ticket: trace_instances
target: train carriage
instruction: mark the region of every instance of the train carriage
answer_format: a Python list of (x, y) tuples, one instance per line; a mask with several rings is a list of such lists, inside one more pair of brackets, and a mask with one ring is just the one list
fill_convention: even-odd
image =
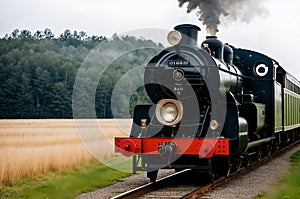
[(284, 83), (282, 97), (283, 95), (283, 117), (282, 121), (284, 125), (284, 129), (283, 129), (287, 135), (285, 137), (286, 142), (288, 141), (293, 142), (296, 138), (298, 136), (300, 125), (300, 82), (295, 78), (291, 75), (287, 73), (285, 73)]

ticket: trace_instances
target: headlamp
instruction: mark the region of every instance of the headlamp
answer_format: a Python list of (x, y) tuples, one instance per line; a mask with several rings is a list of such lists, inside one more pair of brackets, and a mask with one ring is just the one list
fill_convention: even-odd
[(164, 120), (169, 123), (173, 122), (177, 117), (178, 113), (178, 110), (175, 104), (171, 103), (165, 103), (167, 104), (163, 104), (165, 105), (161, 107), (160, 112), (161, 115)]
[(182, 36), (180, 32), (176, 31), (171, 31), (170, 33), (169, 31), (167, 38), (168, 42), (172, 45), (178, 45), (181, 41), (182, 40)]
[(177, 124), (182, 119), (183, 107), (181, 102), (177, 100), (171, 99), (162, 99), (157, 103), (156, 110), (156, 116), (159, 122), (160, 122), (165, 125), (171, 126)]

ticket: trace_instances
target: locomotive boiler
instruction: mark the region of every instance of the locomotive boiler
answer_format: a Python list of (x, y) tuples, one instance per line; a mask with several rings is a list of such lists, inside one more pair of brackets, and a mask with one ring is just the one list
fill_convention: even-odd
[[(179, 170), (188, 168), (194, 171), (207, 174), (212, 178), (216, 175), (227, 175), (231, 169), (238, 169), (242, 164), (246, 164), (254, 159), (258, 159), (265, 155), (269, 155), (282, 144), (288, 142), (290, 138), (296, 139), (299, 135), (299, 118), (295, 120), (286, 133), (284, 129), (287, 123), (284, 119), (289, 114), (284, 105), (284, 93), (290, 90), (286, 86), (287, 79), (290, 75), (274, 60), (263, 54), (248, 50), (235, 48), (223, 43), (213, 36), (208, 36), (199, 47), (197, 39), (200, 28), (194, 25), (185, 24), (176, 26), (168, 35), (168, 40), (172, 46), (167, 48), (151, 59), (145, 69), (144, 78), (144, 83), (146, 91), (153, 104), (141, 105), (135, 105), (132, 128), (129, 138), (115, 138), (115, 151), (127, 156), (133, 156), (133, 172), (146, 171), (151, 181), (155, 181), (158, 169), (174, 169)], [(300, 107), (299, 93), (294, 89), (293, 94), (298, 101)], [(299, 87), (299, 81), (293, 78), (294, 87)]]

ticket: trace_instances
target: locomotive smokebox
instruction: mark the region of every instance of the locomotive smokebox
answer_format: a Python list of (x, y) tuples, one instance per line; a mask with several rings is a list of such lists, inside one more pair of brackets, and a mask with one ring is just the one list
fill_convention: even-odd
[(218, 60), (223, 61), (224, 45), (220, 40), (218, 40), (216, 36), (207, 36), (205, 41), (201, 45), (204, 49), (208, 47), (210, 50), (210, 54), (217, 59), (220, 59)]
[(184, 25), (179, 25), (174, 28), (174, 29), (182, 34), (182, 39), (179, 45), (184, 45), (188, 46), (190, 45), (197, 46), (198, 32), (199, 31), (201, 30), (198, 26), (189, 24), (182, 24)]

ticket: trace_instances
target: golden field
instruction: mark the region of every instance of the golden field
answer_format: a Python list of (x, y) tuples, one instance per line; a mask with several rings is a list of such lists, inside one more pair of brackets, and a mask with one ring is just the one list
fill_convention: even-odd
[(129, 132), (132, 120), (128, 119), (111, 119), (89, 120), (55, 119), (43, 119), (41, 120), (0, 120), (0, 187), (4, 185), (10, 185), (18, 179), (25, 177), (29, 177), (50, 171), (62, 170), (75, 167), (83, 163), (96, 159), (99, 160), (113, 155), (113, 138), (116, 136), (126, 136), (126, 132)]

